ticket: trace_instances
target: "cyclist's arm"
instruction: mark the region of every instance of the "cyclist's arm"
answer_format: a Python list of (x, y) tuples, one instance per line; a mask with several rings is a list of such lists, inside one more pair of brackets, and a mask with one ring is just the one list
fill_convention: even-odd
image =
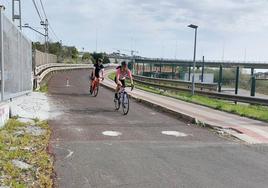
[(116, 73), (116, 82), (118, 85), (119, 81), (120, 75), (120, 70), (117, 70)]
[(105, 68), (101, 69), (101, 74), (102, 76), (100, 77), (104, 78), (104, 69)]

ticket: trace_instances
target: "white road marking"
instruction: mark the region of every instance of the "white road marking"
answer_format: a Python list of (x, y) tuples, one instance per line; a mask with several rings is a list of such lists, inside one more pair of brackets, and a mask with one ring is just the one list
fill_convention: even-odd
[(105, 131), (101, 133), (104, 134), (102, 135), (114, 137), (120, 136), (123, 134), (121, 132), (113, 131)]
[(67, 149), (69, 153), (64, 159), (67, 159), (72, 156), (74, 152), (68, 149)]
[(170, 136), (181, 137), (185, 137), (189, 135), (186, 134), (181, 132), (175, 131), (162, 131), (162, 134)]

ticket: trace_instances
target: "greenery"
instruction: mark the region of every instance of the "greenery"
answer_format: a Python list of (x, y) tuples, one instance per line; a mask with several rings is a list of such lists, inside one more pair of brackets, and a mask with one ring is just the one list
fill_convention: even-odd
[[(63, 58), (61, 59), (70, 58), (74, 59), (78, 58), (78, 50), (73, 46), (62, 46), (62, 44), (58, 42), (53, 43), (49, 42), (48, 45), (48, 49), (49, 53), (56, 55), (59, 57)], [(33, 49), (36, 49), (42, 52), (45, 52), (45, 45), (40, 43), (41, 42), (34, 42), (32, 45)]]
[[(4, 128), (0, 129), (0, 185), (5, 186), (21, 188), (32, 187), (45, 187), (49, 188), (53, 186), (53, 182), (52, 178), (53, 174), (53, 161), (52, 157), (48, 153), (48, 147), (51, 131), (49, 130), (48, 123), (44, 121), (40, 121), (36, 119), (34, 125), (41, 128), (45, 130), (45, 134), (39, 136), (35, 136), (26, 133), (19, 135), (18, 132), (20, 132), (30, 124), (22, 123), (15, 119), (10, 119)], [(12, 162), (12, 160), (19, 160), (24, 162), (32, 166), (31, 168), (27, 169), (21, 169), (15, 166)]]
[[(196, 95), (192, 96), (189, 92), (176, 92), (178, 93), (164, 92), (156, 88), (148, 86), (143, 84), (135, 83), (135, 87), (139, 89), (157, 94), (159, 94), (192, 103), (198, 104), (209, 107), (215, 109), (247, 117), (268, 122), (268, 107), (263, 106), (251, 105), (239, 104), (229, 103), (231, 102), (215, 99), (209, 98), (204, 96)], [(111, 73), (108, 77), (113, 80), (115, 75), (115, 73)]]
[(42, 93), (47, 93), (48, 91), (48, 84), (46, 83), (41, 85), (39, 90), (38, 91)]
[(93, 57), (94, 61), (95, 64), (98, 60), (99, 59), (103, 59), (103, 64), (107, 64), (111, 62), (110, 61), (109, 58), (108, 58), (106, 53), (101, 53), (103, 52), (99, 53), (97, 53), (95, 52), (90, 55)]

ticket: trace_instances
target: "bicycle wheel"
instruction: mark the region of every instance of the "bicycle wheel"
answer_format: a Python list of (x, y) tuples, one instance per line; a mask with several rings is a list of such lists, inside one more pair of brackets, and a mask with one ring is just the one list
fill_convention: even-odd
[(119, 99), (114, 99), (115, 107), (116, 110), (119, 110), (120, 106), (120, 99), (118, 98)]
[(122, 104), (123, 114), (126, 115), (128, 114), (129, 110), (129, 98), (127, 93), (125, 92), (123, 95)]
[(97, 84), (93, 89), (94, 89), (93, 92), (93, 96), (96, 97), (98, 95), (99, 87)]

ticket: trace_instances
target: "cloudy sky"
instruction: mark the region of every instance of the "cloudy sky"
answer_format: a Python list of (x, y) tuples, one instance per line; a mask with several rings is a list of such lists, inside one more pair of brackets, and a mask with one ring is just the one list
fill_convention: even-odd
[[(50, 22), (58, 38), (62, 40), (64, 44), (73, 45), (80, 49), (84, 48), (88, 51), (95, 51), (97, 42), (97, 50), (109, 52), (115, 51), (118, 49), (134, 49), (139, 51), (139, 55), (143, 56), (161, 58), (168, 58), (191, 59), (193, 52), (193, 43), (194, 31), (186, 26), (191, 23), (199, 25), (198, 34), (197, 59), (201, 59), (203, 54), (206, 59), (233, 60), (245, 60), (268, 61), (268, 0), (111, 0), (43, 0), (44, 5)], [(23, 15), (23, 23), (28, 23), (33, 26), (40, 27), (40, 21), (34, 8), (32, 0), (22, 0)], [(11, 18), (11, 0), (0, 0), (0, 2), (6, 6), (6, 15)], [(41, 37), (29, 31), (23, 30), (32, 40), (42, 40)], [(55, 36), (51, 35), (52, 40), (58, 40)], [(39, 4), (39, 0), (35, 1)]]

